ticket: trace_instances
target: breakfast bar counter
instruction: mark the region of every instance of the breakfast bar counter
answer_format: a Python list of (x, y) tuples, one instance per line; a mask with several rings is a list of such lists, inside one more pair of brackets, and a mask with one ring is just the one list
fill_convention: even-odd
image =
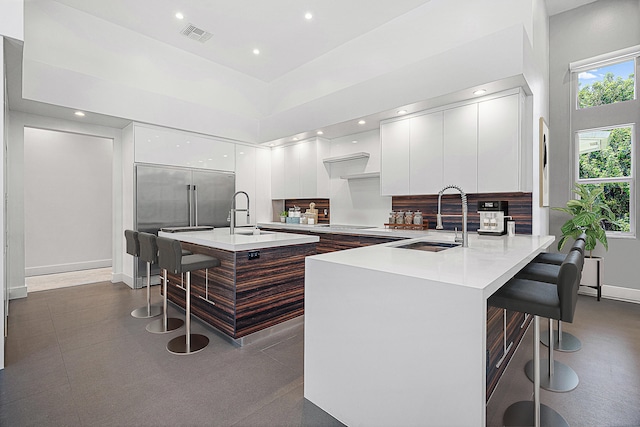
[[(229, 228), (217, 228), (210, 231), (195, 231), (171, 233), (161, 231), (158, 236), (180, 240), (183, 248), (195, 253), (205, 254), (220, 259), (221, 265), (208, 271), (198, 270), (191, 274), (191, 309), (193, 314), (226, 335), (238, 344), (244, 344), (249, 337), (258, 332), (264, 332), (304, 314), (304, 267), (305, 257), (316, 254), (316, 243), (319, 239), (315, 236), (268, 232), (248, 228), (236, 229), (232, 235)], [(186, 293), (180, 275), (169, 274), (168, 287), (168, 299), (184, 309)]]
[[(483, 236), (469, 234), (469, 247), (446, 247), (453, 243), (453, 233), (428, 232), (425, 237), (313, 256), (306, 258), (305, 301), (305, 372), (304, 397), (347, 425), (370, 425), (437, 426), (456, 425), (485, 426), (487, 355), (487, 298), (537, 255), (553, 242), (554, 236)], [(403, 246), (421, 248), (415, 250)]]

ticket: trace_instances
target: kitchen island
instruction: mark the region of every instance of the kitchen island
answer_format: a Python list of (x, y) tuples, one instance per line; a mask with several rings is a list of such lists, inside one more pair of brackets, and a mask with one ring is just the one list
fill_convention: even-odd
[[(553, 242), (553, 236), (524, 236), (502, 237), (469, 235), (469, 248), (455, 247), (442, 250), (420, 242), (442, 242), (441, 248), (453, 243), (453, 234), (430, 232), (425, 237), (313, 256), (306, 259), (305, 304), (305, 374), (304, 397), (347, 425), (433, 425), (437, 426), (458, 425), (485, 426), (487, 358), (487, 298), (537, 255)], [(411, 245), (422, 249), (415, 250), (401, 247)]]
[[(266, 330), (301, 316), (304, 312), (304, 257), (316, 254), (316, 243), (320, 240), (316, 236), (271, 232), (243, 228), (239, 229), (232, 235), (229, 228), (217, 228), (210, 231), (195, 231), (171, 233), (160, 231), (159, 236), (179, 240), (184, 249), (218, 258), (222, 265), (208, 270), (208, 286), (205, 280), (205, 270), (191, 273), (191, 310), (193, 314), (226, 335), (237, 343), (242, 345), (249, 335)], [(185, 290), (180, 275), (168, 274), (168, 299), (180, 307), (185, 308)]]

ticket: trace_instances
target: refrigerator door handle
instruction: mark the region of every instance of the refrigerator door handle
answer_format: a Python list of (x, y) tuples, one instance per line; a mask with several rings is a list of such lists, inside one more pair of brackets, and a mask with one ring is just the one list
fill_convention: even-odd
[(197, 188), (195, 184), (193, 186), (193, 191), (194, 211), (194, 224), (197, 228), (198, 224), (198, 201)]
[(192, 197), (191, 186), (189, 183), (187, 186), (187, 208), (188, 216), (189, 226), (193, 226), (193, 222), (192, 203)]

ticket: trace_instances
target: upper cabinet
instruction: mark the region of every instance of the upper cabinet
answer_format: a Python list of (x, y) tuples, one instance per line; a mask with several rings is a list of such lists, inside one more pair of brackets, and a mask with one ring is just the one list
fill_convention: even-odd
[(213, 138), (200, 136), (196, 134), (163, 128), (134, 124), (134, 162), (139, 163), (146, 163), (226, 171), (235, 171), (235, 144)]
[(467, 193), (525, 191), (522, 178), (522, 166), (521, 127), (523, 98), (519, 91), (511, 91), (501, 96), (422, 113), (406, 118), (389, 120), (381, 123), (381, 194), (386, 196), (393, 195), (410, 195), (435, 194), (447, 184), (459, 185)]
[(443, 184), (447, 185), (451, 184), (460, 186), (465, 192), (476, 193), (478, 178), (477, 171), (478, 149), (478, 109), (477, 104), (471, 104), (444, 111)]
[(498, 192), (523, 191), (523, 184), (520, 179), (521, 149), (520, 139), (521, 131), (521, 98), (517, 95), (513, 95), (478, 103), (478, 192)]
[(273, 148), (271, 152), (272, 166), (272, 199), (314, 198), (319, 197), (329, 198), (329, 176), (322, 160), (329, 155), (329, 141), (322, 138), (314, 138), (292, 145)]

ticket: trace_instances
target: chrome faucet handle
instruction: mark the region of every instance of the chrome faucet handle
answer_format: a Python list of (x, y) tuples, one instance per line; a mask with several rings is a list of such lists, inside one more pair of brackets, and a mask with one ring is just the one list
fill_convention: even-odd
[(460, 243), (464, 240), (458, 236), (458, 231), (457, 227), (454, 227), (454, 231), (455, 233), (454, 237), (454, 241)]
[(228, 213), (227, 219), (226, 220), (227, 222), (231, 222), (231, 209)]

